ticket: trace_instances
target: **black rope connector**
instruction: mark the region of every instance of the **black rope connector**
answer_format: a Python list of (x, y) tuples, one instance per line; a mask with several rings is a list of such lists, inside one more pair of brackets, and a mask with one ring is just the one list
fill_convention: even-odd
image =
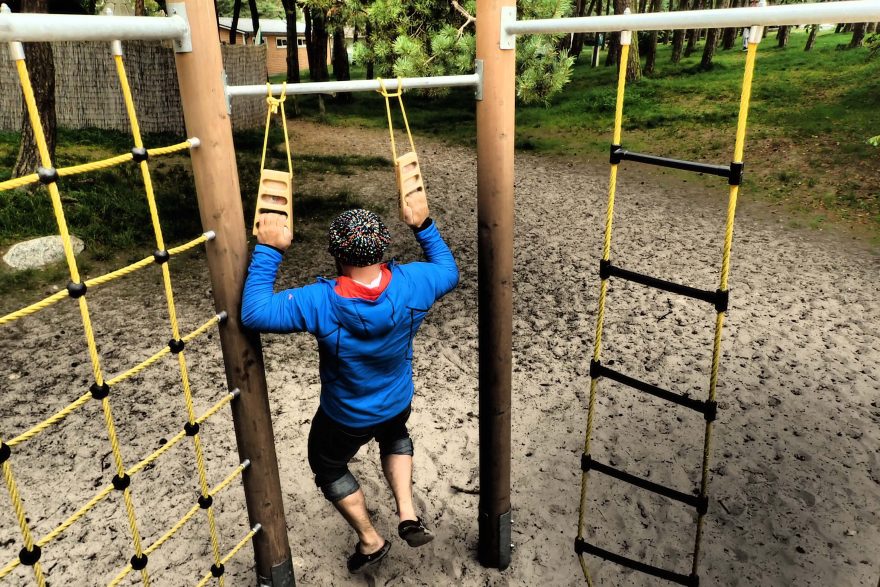
[(137, 163), (143, 162), (148, 160), (149, 156), (148, 152), (145, 148), (141, 147), (135, 147), (131, 149), (132, 156), (132, 160)]
[(610, 164), (619, 164), (623, 159), (623, 151), (621, 145), (617, 144), (612, 144), (610, 147)]
[(707, 400), (705, 403), (704, 419), (705, 417), (706, 422), (714, 422), (717, 417), (717, 412), (718, 406), (716, 401), (712, 400)]
[(38, 167), (37, 172), (38, 177), (40, 182), (44, 185), (48, 185), (57, 182), (59, 177), (57, 170), (53, 167), (46, 168), (44, 167)]
[(600, 279), (605, 280), (611, 277), (611, 270), (612, 268), (610, 260), (600, 259), (600, 269), (599, 271)]
[(123, 491), (129, 487), (131, 483), (131, 477), (124, 473), (121, 475), (115, 475), (112, 480), (112, 484), (114, 488), (119, 491)]
[(591, 455), (587, 454), (588, 453), (583, 453), (581, 457), (581, 467), (582, 471), (586, 472), (592, 469), (592, 462)]
[(184, 350), (185, 345), (185, 341), (181, 339), (170, 339), (168, 345), (172, 354), (177, 354)]
[(695, 574), (692, 574), (688, 576), (688, 580), (687, 585), (689, 587), (699, 587), (700, 581), (699, 576)]
[(213, 503), (213, 498), (210, 494), (205, 496), (200, 496), (197, 501), (201, 509), (207, 509), (211, 507)]
[(601, 361), (596, 361), (598, 360), (591, 359), (590, 364), (590, 369), (589, 374), (592, 379), (595, 379), (601, 377), (602, 373), (601, 365)]
[(67, 284), (66, 288), (70, 297), (76, 299), (86, 295), (87, 287), (85, 283), (75, 283), (71, 281)]
[(225, 572), (225, 566), (221, 563), (219, 564), (215, 564), (211, 566), (211, 573), (213, 577), (218, 578), (222, 576)]
[(194, 436), (199, 433), (200, 428), (200, 424), (197, 422), (187, 422), (184, 426), (184, 430), (187, 436)]
[(28, 566), (33, 566), (41, 559), (41, 549), (38, 544), (34, 544), (30, 551), (23, 547), (19, 553), (19, 560), (21, 564)]
[(102, 400), (109, 396), (110, 390), (110, 386), (105, 382), (100, 385), (93, 383), (90, 388), (90, 391), (93, 399)]
[(134, 555), (131, 557), (130, 562), (132, 569), (137, 571), (146, 568), (148, 561), (148, 556), (145, 554), (141, 554), (140, 556)]
[(5, 443), (0, 443), (0, 464), (6, 462), (11, 456), (11, 447)]
[(730, 166), (729, 185), (733, 186), (736, 185), (736, 186), (741, 185), (743, 180), (744, 170), (744, 162), (732, 162)]
[(715, 293), (715, 301), (714, 305), (717, 313), (727, 312), (728, 308), (729, 300), (729, 290), (724, 290), (718, 289)]
[(156, 263), (160, 265), (168, 262), (170, 258), (170, 253), (166, 250), (157, 250), (153, 252), (153, 256)]
[(705, 515), (708, 510), (708, 496), (700, 496), (697, 500), (697, 506), (696, 508), (699, 515)]

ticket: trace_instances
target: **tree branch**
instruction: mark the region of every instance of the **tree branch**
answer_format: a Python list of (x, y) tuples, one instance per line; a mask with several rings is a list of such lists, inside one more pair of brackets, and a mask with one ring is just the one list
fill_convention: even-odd
[(468, 12), (455, 0), (451, 0), (451, 3), (454, 9), (460, 13), (466, 18), (466, 22), (458, 29), (457, 40), (461, 38), (464, 33), (465, 29), (472, 23), (476, 23), (476, 18)]

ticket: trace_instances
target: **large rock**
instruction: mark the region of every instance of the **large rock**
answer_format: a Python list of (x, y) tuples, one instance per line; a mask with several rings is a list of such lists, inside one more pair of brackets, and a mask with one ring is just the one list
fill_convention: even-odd
[[(11, 247), (3, 257), (3, 261), (12, 268), (18, 270), (39, 268), (65, 259), (61, 237), (56, 235), (37, 238), (17, 243)], [(74, 254), (77, 255), (83, 251), (84, 245), (80, 239), (72, 235), (70, 236)]]

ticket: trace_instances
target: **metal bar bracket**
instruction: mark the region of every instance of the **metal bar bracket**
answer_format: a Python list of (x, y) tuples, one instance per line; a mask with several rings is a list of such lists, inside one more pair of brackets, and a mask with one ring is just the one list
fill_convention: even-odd
[(184, 2), (170, 2), (167, 4), (168, 16), (177, 16), (183, 19), (186, 24), (186, 31), (182, 37), (173, 41), (175, 53), (188, 53), (193, 51), (190, 26), (187, 16), (186, 6)]
[(475, 62), (475, 72), (479, 79), (478, 83), (475, 89), (475, 100), (481, 101), (483, 98), (483, 72), (484, 64), (482, 59), (476, 59)]
[(505, 50), (511, 50), (515, 49), (516, 41), (516, 35), (507, 32), (508, 25), (516, 22), (516, 6), (506, 6), (501, 8), (500, 23), (501, 28), (500, 35), (500, 49)]

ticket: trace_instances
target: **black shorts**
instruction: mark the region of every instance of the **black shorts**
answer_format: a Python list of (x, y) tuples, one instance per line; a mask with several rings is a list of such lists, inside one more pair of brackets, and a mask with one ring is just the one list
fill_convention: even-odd
[(361, 428), (354, 428), (342, 425), (333, 420), (319, 407), (312, 422), (308, 440), (308, 460), (315, 477), (315, 482), (329, 501), (335, 502), (356, 492), (360, 486), (348, 468), (348, 464), (362, 446), (374, 438), (378, 441), (382, 458), (388, 455), (414, 455), (413, 446), (406, 424), (411, 412), (409, 405), (404, 411), (388, 420), (372, 426)]

